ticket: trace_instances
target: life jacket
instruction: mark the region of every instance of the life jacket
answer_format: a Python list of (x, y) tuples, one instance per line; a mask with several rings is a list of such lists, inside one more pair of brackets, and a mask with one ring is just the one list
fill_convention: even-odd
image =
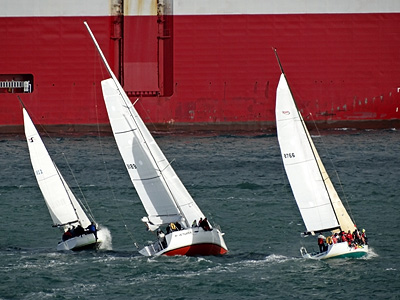
[(170, 223), (170, 227), (173, 231), (177, 229), (175, 224), (174, 223)]
[(326, 243), (330, 245), (332, 244), (332, 237), (330, 236), (329, 235), (326, 239)]

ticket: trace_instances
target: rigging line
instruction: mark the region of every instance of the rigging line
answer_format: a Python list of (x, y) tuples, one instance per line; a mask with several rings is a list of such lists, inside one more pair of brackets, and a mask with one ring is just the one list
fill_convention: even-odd
[(172, 165), (172, 163), (175, 161), (175, 157), (170, 163), (169, 161), (167, 165), (164, 169), (160, 170), (161, 173), (165, 171), (163, 170), (166, 170), (168, 167)]
[[(186, 218), (182, 210), (180, 205), (178, 203), (176, 197), (172, 191), (170, 184), (168, 182), (165, 177), (163, 172), (166, 168), (165, 167), (162, 171), (159, 165), (159, 163), (155, 157), (149, 145), (149, 143), (145, 137), (145, 135), (142, 131), (139, 126), (139, 122), (135, 119), (135, 110), (137, 115), (138, 114), (134, 106), (132, 104), (132, 111), (130, 108), (126, 103), (125, 97), (123, 97), (123, 93), (119, 89), (117, 84), (114, 79), (114, 81), (119, 91), (121, 97), (127, 107), (127, 109), (132, 120), (136, 126), (136, 129), (138, 129), (138, 132), (142, 138), (143, 142), (146, 146), (148, 151), (152, 158), (155, 165), (159, 171), (164, 183), (167, 188), (174, 203), (181, 216), (185, 219), (187, 228), (188, 227), (190, 227), (189, 221)], [(157, 145), (157, 147), (159, 147), (155, 140), (154, 141)], [(170, 166), (170, 162), (167, 166), (167, 167)], [(142, 122), (145, 127), (147, 126)], [(167, 157), (166, 160), (168, 161)], [(128, 100), (129, 102), (129, 97)], [(162, 153), (161, 149), (160, 150)]]
[[(95, 110), (97, 129), (98, 138), (99, 146), (101, 152), (101, 156), (103, 161), (103, 165), (105, 170), (107, 183), (110, 188), (113, 200), (116, 205), (118, 212), (126, 230), (127, 234), (135, 246), (138, 249), (138, 245), (132, 233), (132, 230), (129, 229), (122, 213), (120, 207), (116, 198), (115, 192), (110, 178), (109, 173), (106, 162), (104, 158), (105, 156), (104, 149), (101, 137), (98, 109), (97, 100), (97, 94), (95, 91)], [(101, 68), (102, 77), (104, 77), (104, 74), (102, 66), (103, 66), (101, 59), (97, 54), (97, 50), (94, 50), (98, 59), (97, 58), (97, 63), (100, 64)]]
[(77, 180), (75, 175), (73, 171), (65, 154), (62, 151), (62, 156), (63, 156), (67, 166), (78, 188), (84, 202), (79, 198), (77, 198), (77, 201), (82, 205), (84, 209), (89, 215), (91, 219), (95, 222), (97, 222), (96, 221), (93, 214), (91, 209), (86, 198), (78, 181)]
[[(139, 103), (141, 107), (143, 112), (145, 113), (148, 120), (147, 124), (151, 125), (152, 126), (154, 131), (158, 131), (158, 129), (156, 125), (152, 120), (148, 112), (143, 105), (143, 101), (138, 101), (140, 99), (138, 98), (137, 98), (133, 105), (134, 105), (138, 102), (139, 102)], [(159, 97), (158, 95), (157, 97)]]
[[(98, 129), (98, 139), (100, 147), (102, 160), (103, 160), (103, 165), (105, 170), (107, 183), (110, 188), (113, 200), (116, 205), (119, 214), (122, 222), (127, 233), (130, 238), (136, 247), (137, 248), (138, 248), (137, 243), (132, 233), (132, 232), (133, 231), (128, 228), (127, 223), (123, 215), (115, 194), (115, 191), (112, 184), (107, 166), (107, 164), (104, 158), (105, 156), (103, 144), (101, 140), (99, 125), (98, 121), (97, 123)], [(97, 107), (96, 105), (96, 118), (98, 118), (98, 114)]]
[[(159, 163), (155, 157), (144, 134), (138, 125), (139, 125), (139, 122), (135, 119), (134, 114), (130, 108), (128, 106), (128, 110), (132, 120), (135, 124), (137, 129), (143, 140), (152, 158), (152, 159), (158, 170), (160, 170), (160, 174), (163, 180), (163, 181), (169, 192), (173, 201), (181, 216), (185, 219), (187, 228), (188, 227), (190, 227), (189, 221), (186, 218), (180, 206), (177, 201), (176, 197), (172, 191), (170, 184), (169, 184), (160, 168)], [(122, 99), (125, 103), (125, 100), (123, 96), (121, 91), (119, 91)], [(136, 110), (132, 105), (132, 109), (136, 111)], [(146, 128), (146, 126), (143, 121), (143, 124)], [(118, 85), (116, 84), (116, 85), (118, 89)], [(158, 144), (157, 147), (159, 147)]]
[(338, 181), (338, 184), (342, 193), (344, 199), (346, 203), (346, 207), (353, 222), (354, 224), (354, 217), (351, 210), (351, 207), (348, 202), (348, 198), (347, 195), (344, 190), (343, 185), (341, 181), (338, 173), (334, 163), (332, 157), (329, 153), (327, 143), (326, 145), (325, 140), (321, 134), (314, 118), (312, 114), (310, 112), (311, 119), (313, 123), (314, 127), (317, 131), (318, 134), (321, 138), (324, 150), (325, 151), (328, 158)]
[[(321, 159), (315, 146), (304, 120), (295, 100), (287, 79), (285, 73), (283, 73), (283, 69), (280, 63), (279, 57), (278, 57), (276, 49), (274, 49), (275, 51), (276, 57), (280, 66), (282, 73), (283, 74), (294, 104), (299, 121), (300, 121), (305, 133), (314, 158), (320, 175), (322, 179), (323, 178), (321, 168), (318, 162), (317, 158), (317, 156), (321, 162)], [(329, 193), (327, 185), (325, 180), (323, 180), (323, 183), (326, 191), (329, 198), (332, 209), (335, 215), (335, 217), (339, 225), (339, 220), (335, 210), (333, 204), (330, 193)]]
[[(306, 124), (299, 109), (298, 109), (296, 101), (295, 101), (291, 90), (289, 86), (288, 81), (287, 83), (288, 87), (294, 101), (294, 102), (298, 116), (305, 133), (313, 155), (320, 175), (323, 180), (323, 183), (326, 191), (329, 198), (331, 207), (333, 211), (338, 224), (340, 224), (339, 219), (333, 204), (332, 199), (327, 187), (326, 180), (324, 180), (324, 176), (322, 176), (322, 172), (321, 167), (318, 161), (322, 162), (322, 161), (313, 141), (313, 140), (309, 131), (307, 128)], [(285, 78), (286, 80), (286, 75)]]
[[(128, 108), (132, 107), (133, 111), (137, 113), (135, 108), (132, 105), (132, 103), (129, 98), (126, 94), (118, 80), (113, 72), (110, 67), (96, 39), (89, 26), (86, 20), (84, 23), (101, 58), (103, 63), (112, 79), (124, 103)], [(139, 124), (143, 123), (143, 125), (147, 130), (146, 126), (142, 120), (138, 121), (135, 119), (134, 114), (131, 109), (128, 109), (131, 119), (138, 130), (145, 144), (148, 149), (151, 156), (154, 162), (158, 169), (160, 169), (158, 163), (153, 154), (148, 144), (144, 134), (140, 128)], [(186, 226), (190, 227), (189, 221), (185, 218), (183, 213), (171, 188), (163, 174), (161, 172), (164, 183), (168, 189), (172, 199), (174, 202), (176, 207), (186, 222)], [(131, 105), (130, 107), (128, 103)]]
[[(86, 204), (89, 208), (88, 210), (79, 198), (77, 199), (79, 202), (94, 220), (92, 213), (84, 195), (71, 167), (69, 162), (64, 152), (60, 151), (59, 150), (60, 147), (45, 128), (43, 124), (39, 124), (40, 127), (45, 134), (50, 140), (53, 145), (57, 148), (59, 154), (61, 152), (62, 155), (69, 169), (72, 176), (73, 176), (74, 180), (78, 187), (82, 196), (86, 203)], [(66, 190), (67, 190), (65, 186), (66, 182), (62, 176), (58, 168), (53, 159), (51, 159), (57, 171), (58, 176), (62, 179), (63, 185)], [(33, 117), (25, 106), (23, 102), (19, 96), (18, 97), (19, 101), (28, 113), (28, 114), (35, 126), (35, 122), (33, 122)], [(71, 199), (69, 194), (67, 193), (75, 212), (76, 214), (76, 209), (72, 203)], [(79, 216), (77, 215), (77, 216), (79, 220)], [(45, 143), (42, 140), (43, 144)], [(39, 137), (40, 135), (38, 131)]]
[(53, 164), (59, 177), (66, 192), (68, 196), (68, 198), (76, 216), (80, 225), (82, 226), (82, 224), (79, 216), (71, 198), (71, 196), (66, 185), (66, 183), (58, 169), (56, 165), (53, 160)]

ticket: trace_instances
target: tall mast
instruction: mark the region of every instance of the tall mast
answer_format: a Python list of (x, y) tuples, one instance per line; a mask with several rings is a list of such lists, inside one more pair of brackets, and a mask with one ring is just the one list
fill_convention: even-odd
[[(112, 71), (100, 47), (98, 43), (87, 22), (85, 21), (84, 23), (96, 47), (98, 52), (100, 55), (107, 70), (114, 82), (118, 90), (121, 95), (126, 107), (129, 107), (126, 101), (125, 97), (122, 96), (125, 93), (122, 88), (118, 80)], [(172, 192), (168, 184), (167, 180), (165, 180), (163, 172), (159, 166), (150, 149), (147, 143), (146, 145), (160, 174), (164, 179), (165, 184), (169, 191), (174, 203), (180, 214), (184, 219), (187, 227), (191, 226), (182, 211), (175, 198), (175, 196)], [(138, 128), (136, 119), (134, 117), (130, 109), (128, 109), (131, 116), (131, 118)], [(143, 140), (147, 141), (146, 140), (143, 135), (142, 131), (139, 129), (139, 131), (143, 139)]]
[[(321, 168), (322, 161), (321, 160), (309, 133), (309, 132), (306, 126), (303, 118), (299, 110), (296, 102), (294, 99), (294, 97), (285, 74), (281, 63), (276, 48), (273, 48), (278, 64), (280, 68), (281, 72), (285, 78), (287, 85), (295, 106), (296, 108), (297, 113), (302, 125), (303, 129), (306, 134), (307, 140), (311, 148), (313, 154), (314, 160), (315, 160), (317, 164), (318, 170), (322, 179), (325, 189), (329, 198), (329, 201), (336, 219), (340, 227), (342, 227), (341, 226), (337, 213), (333, 204), (332, 198), (329, 190), (326, 184), (326, 180), (323, 175)], [(327, 230), (331, 230), (331, 228), (327, 228)], [(326, 171), (324, 172), (328, 175)], [(329, 179), (329, 175), (328, 178), (326, 179)]]

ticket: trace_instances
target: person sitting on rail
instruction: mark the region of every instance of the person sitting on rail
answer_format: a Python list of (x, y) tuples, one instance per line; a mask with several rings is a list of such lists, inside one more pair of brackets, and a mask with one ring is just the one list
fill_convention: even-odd
[(94, 223), (95, 222), (91, 222), (91, 224), (86, 228), (88, 231), (88, 233), (93, 233), (96, 239), (97, 242), (97, 229)]
[(62, 240), (65, 241), (72, 238), (73, 237), (70, 229), (66, 230), (68, 231), (65, 231), (62, 237)]

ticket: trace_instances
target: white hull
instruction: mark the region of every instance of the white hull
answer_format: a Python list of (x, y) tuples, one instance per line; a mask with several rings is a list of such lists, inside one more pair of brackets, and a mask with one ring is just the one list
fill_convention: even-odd
[(308, 253), (306, 249), (303, 247), (299, 250), (304, 258), (318, 259), (339, 258), (356, 258), (364, 256), (368, 254), (368, 245), (358, 246), (357, 248), (353, 247), (349, 247), (347, 242), (340, 242), (342, 243), (333, 244), (328, 246), (328, 250), (324, 252), (320, 253)]
[(205, 231), (201, 228), (196, 227), (172, 232), (172, 233), (165, 235), (166, 244), (162, 245), (161, 241), (159, 240), (150, 245), (145, 247), (138, 252), (145, 256), (154, 256), (165, 255), (169, 256), (178, 255), (198, 256), (211, 255), (221, 255), (227, 253), (227, 247), (222, 236), (224, 235), (219, 230), (215, 228), (210, 231)]
[(98, 236), (97, 241), (93, 233), (87, 234), (82, 234), (84, 235), (74, 237), (65, 241), (59, 242), (57, 246), (57, 251), (72, 250), (94, 249), (98, 249), (103, 240), (101, 231), (98, 231), (96, 235)]

